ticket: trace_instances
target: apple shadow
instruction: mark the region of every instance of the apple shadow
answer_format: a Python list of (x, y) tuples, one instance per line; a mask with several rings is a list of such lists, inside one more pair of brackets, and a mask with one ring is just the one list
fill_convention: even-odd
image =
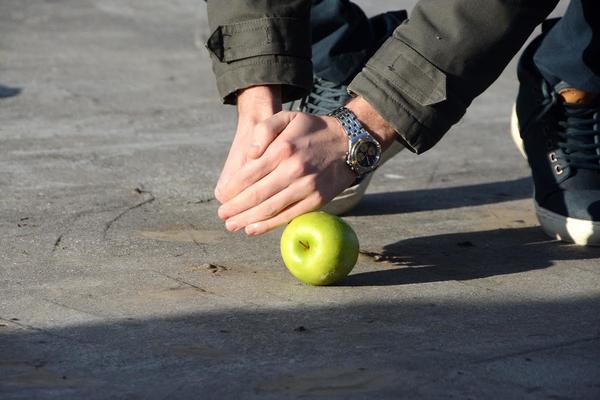
[(425, 283), (454, 280), (464, 281), (500, 275), (512, 274), (551, 267), (556, 260), (580, 260), (600, 257), (600, 248), (584, 247), (568, 244), (548, 238), (539, 227), (527, 227), (473, 232), (445, 234), (402, 240), (385, 246), (380, 253), (362, 252), (358, 262), (367, 257), (379, 264), (382, 269), (350, 275), (337, 285), (344, 286), (380, 286)]
[(387, 192), (383, 193), (366, 194), (357, 207), (345, 214), (350, 216), (382, 215), (447, 209), (496, 203), (530, 198), (532, 193), (532, 182), (530, 177), (507, 181), (486, 183), (453, 187), (406, 191)]

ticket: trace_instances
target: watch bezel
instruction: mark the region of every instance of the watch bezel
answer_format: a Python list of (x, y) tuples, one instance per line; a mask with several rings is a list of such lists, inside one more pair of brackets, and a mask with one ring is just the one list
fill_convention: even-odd
[[(373, 171), (379, 166), (381, 159), (382, 154), (382, 150), (381, 146), (378, 141), (373, 138), (367, 133), (366, 134), (360, 135), (352, 140), (351, 139), (350, 148), (348, 154), (347, 161), (348, 165), (360, 176)], [(371, 143), (375, 145), (377, 149), (376, 160), (371, 166), (367, 167), (360, 164), (358, 160), (358, 151), (360, 147), (364, 143)]]

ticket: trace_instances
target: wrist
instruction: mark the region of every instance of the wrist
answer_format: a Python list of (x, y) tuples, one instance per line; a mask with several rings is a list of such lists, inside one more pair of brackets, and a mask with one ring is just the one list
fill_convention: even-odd
[(242, 89), (238, 91), (237, 100), (237, 108), (239, 121), (259, 122), (282, 110), (281, 95), (281, 85), (259, 85)]
[(392, 126), (365, 100), (361, 97), (354, 97), (344, 106), (354, 113), (362, 125), (380, 144), (383, 150), (385, 150), (390, 147), (393, 142), (397, 139), (397, 134)]

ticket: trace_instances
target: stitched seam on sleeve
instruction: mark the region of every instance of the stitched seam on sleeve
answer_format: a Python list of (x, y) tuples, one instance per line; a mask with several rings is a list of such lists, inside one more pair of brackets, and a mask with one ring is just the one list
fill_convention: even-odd
[[(294, 66), (298, 66), (298, 64), (290, 61), (278, 61), (269, 59), (267, 60), (258, 60), (254, 62), (249, 62), (242, 65), (235, 66), (226, 68), (226, 71), (216, 77), (218, 79), (236, 70), (253, 66), (258, 65), (267, 65), (271, 64), (271, 65)], [(310, 65), (311, 63), (310, 61), (302, 58), (296, 58)], [(265, 58), (265, 56), (250, 57), (253, 58)], [(293, 57), (292, 55), (287, 57)], [(226, 64), (229, 66), (232, 64)]]
[(263, 29), (269, 26), (269, 24), (262, 24), (261, 21), (285, 21), (286, 23), (294, 21), (301, 22), (301, 19), (285, 17), (264, 17), (266, 18), (261, 18), (243, 22), (223, 25), (224, 28), (231, 29), (231, 33), (240, 33)]

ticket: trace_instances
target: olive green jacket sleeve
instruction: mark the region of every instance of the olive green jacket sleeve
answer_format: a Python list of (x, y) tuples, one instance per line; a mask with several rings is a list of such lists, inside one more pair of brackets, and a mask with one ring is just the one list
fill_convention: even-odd
[(350, 92), (364, 97), (395, 129), (406, 146), (414, 152), (421, 153), (432, 147), (463, 115), (473, 99), (481, 93), (494, 82), (537, 25), (541, 23), (557, 4), (556, 0), (421, 0), (415, 7), (410, 16), (376, 52), (349, 85)]
[[(463, 115), (473, 99), (485, 90), (499, 75), (533, 30), (557, 4), (558, 0), (422, 0), (417, 3), (410, 16), (376, 52), (349, 85), (349, 91), (364, 98), (392, 125), (399, 135), (399, 140), (414, 152), (421, 153), (432, 147)], [(258, 84), (282, 84), (285, 102), (308, 92), (312, 84), (312, 70), (310, 60), (310, 1), (294, 0), (279, 1), (259, 0), (208, 0), (209, 23), (213, 32), (207, 44), (211, 54), (218, 87), (225, 103), (235, 104), (235, 90)]]
[(206, 44), (211, 56), (218, 89), (225, 104), (235, 104), (237, 90), (260, 84), (282, 84), (282, 98), (284, 102), (299, 98), (308, 93), (312, 85), (311, 40), (310, 35), (310, 0), (289, 0), (283, 1), (261, 0), (208, 0), (208, 17), (211, 34)]

